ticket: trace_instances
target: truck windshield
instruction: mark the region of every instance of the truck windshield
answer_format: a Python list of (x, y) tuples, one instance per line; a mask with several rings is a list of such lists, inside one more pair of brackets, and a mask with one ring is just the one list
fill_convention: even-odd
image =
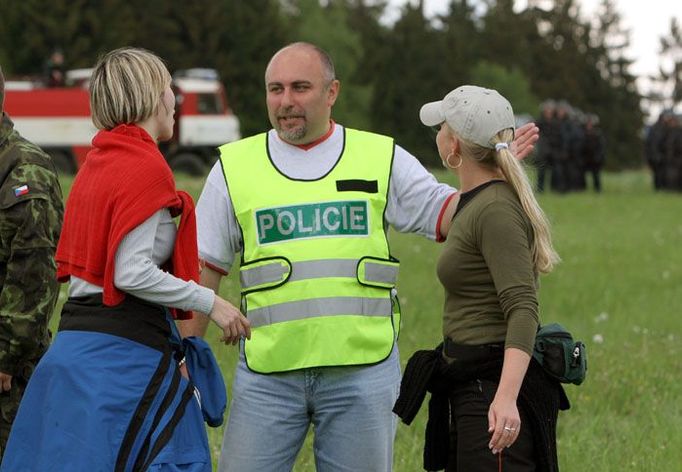
[(197, 110), (199, 114), (220, 114), (224, 113), (224, 107), (223, 103), (219, 94), (207, 93), (201, 93), (197, 95)]

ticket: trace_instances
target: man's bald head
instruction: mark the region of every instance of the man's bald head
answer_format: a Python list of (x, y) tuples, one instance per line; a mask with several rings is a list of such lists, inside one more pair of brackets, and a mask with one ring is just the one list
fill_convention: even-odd
[(319, 57), (321, 66), (322, 66), (324, 78), (326, 82), (330, 82), (336, 79), (335, 68), (330, 55), (326, 51), (311, 43), (303, 42), (295, 42), (284, 47), (277, 51), (272, 57), (266, 69), (266, 75), (271, 63), (277, 56), (286, 51), (295, 50), (308, 50), (314, 52)]
[(281, 49), (272, 57), (265, 71), (266, 101), (270, 122), (282, 140), (295, 145), (308, 144), (322, 137), (331, 127), (331, 110), (337, 98), (340, 86), (339, 81), (335, 79), (334, 67), (327, 53), (310, 43), (293, 43)]

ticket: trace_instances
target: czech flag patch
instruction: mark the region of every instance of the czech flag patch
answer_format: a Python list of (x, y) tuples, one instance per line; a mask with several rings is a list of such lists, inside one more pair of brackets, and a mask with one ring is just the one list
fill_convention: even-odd
[(29, 193), (29, 188), (27, 184), (24, 184), (24, 185), (14, 188), (14, 191), (15, 197), (19, 197)]

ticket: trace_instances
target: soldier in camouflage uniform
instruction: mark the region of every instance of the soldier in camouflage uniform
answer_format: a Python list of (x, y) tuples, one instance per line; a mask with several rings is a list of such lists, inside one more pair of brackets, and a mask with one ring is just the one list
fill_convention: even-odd
[(63, 213), (62, 194), (52, 159), (38, 147), (22, 138), (13, 128), (13, 123), (3, 111), (4, 79), (0, 68), (0, 459), (2, 458), (12, 422), (29, 378), (36, 364), (49, 345), (48, 321), (53, 311), (59, 290), (54, 254), (60, 232)]

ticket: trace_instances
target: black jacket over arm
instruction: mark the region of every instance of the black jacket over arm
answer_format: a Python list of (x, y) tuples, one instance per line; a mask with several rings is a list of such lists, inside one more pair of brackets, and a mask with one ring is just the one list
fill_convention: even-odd
[[(448, 464), (448, 458), (455, 458), (455, 451), (450, 451), (450, 433), (449, 426), (450, 416), (449, 393), (455, 385), (477, 379), (499, 382), (503, 361), (503, 350), (474, 365), (455, 361), (449, 364), (443, 359), (441, 343), (435, 350), (417, 351), (408, 361), (401, 384), (399, 397), (396, 402), (393, 410), (408, 426), (419, 411), (427, 391), (431, 392), (425, 438), (424, 455), (424, 470), (433, 471), (445, 469)], [(561, 384), (548, 376), (532, 357), (519, 394), (518, 404), (528, 416), (535, 446), (537, 467), (538, 472), (555, 472), (559, 471), (556, 445), (556, 430), (558, 411), (570, 409), (570, 405)]]

